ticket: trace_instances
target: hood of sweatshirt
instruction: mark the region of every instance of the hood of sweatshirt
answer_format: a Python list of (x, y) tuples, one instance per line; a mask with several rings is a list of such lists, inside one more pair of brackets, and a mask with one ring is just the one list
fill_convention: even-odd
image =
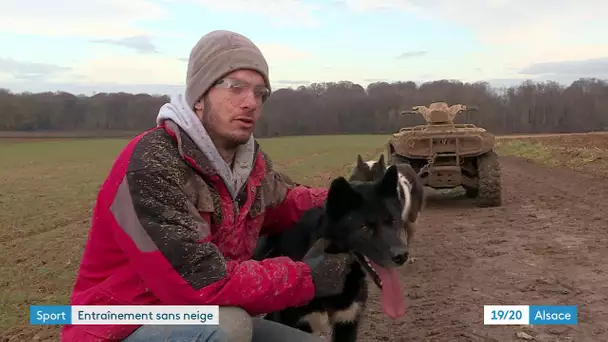
[(159, 126), (166, 120), (172, 120), (189, 136), (209, 160), (213, 167), (224, 181), (233, 199), (235, 199), (239, 191), (246, 182), (253, 168), (254, 152), (254, 139), (253, 134), (246, 143), (237, 147), (235, 153), (234, 166), (232, 169), (229, 164), (224, 161), (203, 125), (201, 121), (187, 103), (184, 94), (180, 93), (172, 96), (170, 102), (165, 104), (160, 109), (156, 121)]

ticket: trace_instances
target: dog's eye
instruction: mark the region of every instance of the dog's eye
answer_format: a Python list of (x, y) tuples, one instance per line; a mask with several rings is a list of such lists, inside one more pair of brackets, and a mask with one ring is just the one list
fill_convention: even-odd
[(371, 228), (367, 225), (363, 225), (362, 227), (361, 225), (361, 230), (364, 234), (368, 234), (372, 233), (372, 232)]
[(384, 224), (389, 225), (390, 225), (394, 224), (396, 220), (393, 218), (388, 218), (384, 220)]

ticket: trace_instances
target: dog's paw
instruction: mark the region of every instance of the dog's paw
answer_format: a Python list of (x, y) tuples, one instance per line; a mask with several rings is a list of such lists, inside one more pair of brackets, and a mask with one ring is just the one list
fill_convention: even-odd
[(409, 257), (407, 262), (410, 264), (414, 263), (416, 260), (417, 259), (413, 257)]

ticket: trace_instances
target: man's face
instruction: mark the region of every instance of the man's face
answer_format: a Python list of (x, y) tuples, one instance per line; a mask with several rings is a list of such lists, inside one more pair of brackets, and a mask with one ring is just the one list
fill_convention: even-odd
[(247, 142), (253, 132), (261, 113), (263, 100), (267, 95), (268, 90), (265, 85), (263, 77), (259, 73), (252, 70), (237, 70), (220, 79), (218, 84), (212, 86), (205, 97), (195, 105), (195, 112), (216, 144), (220, 144), (225, 148), (233, 148)]

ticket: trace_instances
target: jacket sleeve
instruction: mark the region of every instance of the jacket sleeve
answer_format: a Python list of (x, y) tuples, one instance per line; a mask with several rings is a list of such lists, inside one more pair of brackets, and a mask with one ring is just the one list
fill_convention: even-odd
[(327, 196), (328, 189), (317, 187), (310, 187), (294, 183), (281, 173), (270, 168), (266, 176), (263, 184), (263, 188), (266, 207), (266, 213), (260, 235), (273, 235), (289, 228), (297, 222), (304, 212), (314, 207), (322, 207)]
[[(251, 260), (242, 262), (227, 260), (209, 238), (209, 225), (202, 217), (176, 180), (179, 176), (162, 169), (153, 171), (147, 170), (127, 172), (113, 197), (105, 223), (114, 228), (115, 239), (149, 290), (160, 299), (163, 304), (184, 305), (203, 305), (238, 306), (254, 315), (282, 309), (286, 307), (303, 305), (314, 297), (314, 287), (308, 266), (284, 257), (255, 261)], [(295, 199), (303, 196), (295, 192)]]

